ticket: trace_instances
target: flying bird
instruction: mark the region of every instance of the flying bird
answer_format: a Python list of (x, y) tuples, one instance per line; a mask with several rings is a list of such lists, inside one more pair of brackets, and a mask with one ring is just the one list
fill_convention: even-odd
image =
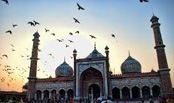
[(84, 8), (77, 3), (78, 9), (79, 10), (86, 10)]
[(1, 55), (7, 58), (9, 57), (5, 54)]
[(34, 20), (33, 21), (35, 25), (40, 25), (40, 23)]
[(30, 22), (27, 23), (31, 25), (31, 26), (35, 26), (35, 23), (34, 23), (30, 21)]
[(9, 5), (9, 4), (8, 0), (1, 0), (3, 1), (7, 4)]
[(55, 36), (55, 33), (51, 33), (51, 35)]
[(55, 39), (59, 42), (61, 42), (63, 41), (59, 39)]
[(12, 49), (12, 51), (15, 51), (15, 49)]
[(77, 33), (79, 34), (79, 31), (74, 32)]
[(38, 48), (38, 52), (41, 52), (40, 48), (39, 50)]
[(110, 35), (114, 38), (115, 38), (115, 35), (113, 34)]
[(143, 2), (150, 2), (147, 0), (138, 0), (142, 3)]
[(12, 25), (14, 28), (19, 25), (16, 24), (13, 24)]
[(66, 44), (65, 43), (66, 47), (66, 48), (70, 46)]
[(89, 35), (90, 37), (96, 39), (96, 37), (92, 35)]
[(49, 55), (53, 58), (55, 57), (50, 53), (51, 54), (47, 54)]
[(12, 47), (15, 47), (13, 46), (15, 45), (11, 44)]
[(76, 18), (72, 18), (75, 20), (75, 23), (79, 23), (80, 25), (80, 23)]
[(45, 28), (45, 32), (51, 31), (50, 30)]
[(71, 43), (73, 43), (73, 41), (71, 40), (67, 40)]
[(73, 33), (71, 32), (68, 34), (73, 35)]
[(47, 54), (51, 56), (52, 56), (51, 52), (50, 54)]
[(8, 33), (12, 34), (12, 31), (10, 30), (9, 30), (4, 33)]

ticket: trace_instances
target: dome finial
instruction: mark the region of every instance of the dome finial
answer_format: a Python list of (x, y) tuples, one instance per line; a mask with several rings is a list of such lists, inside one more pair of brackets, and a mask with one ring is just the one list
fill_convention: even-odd
[(96, 50), (96, 42), (94, 42), (94, 50)]
[(66, 62), (65, 56), (64, 58), (64, 62)]
[(128, 56), (130, 56), (130, 51), (128, 49)]

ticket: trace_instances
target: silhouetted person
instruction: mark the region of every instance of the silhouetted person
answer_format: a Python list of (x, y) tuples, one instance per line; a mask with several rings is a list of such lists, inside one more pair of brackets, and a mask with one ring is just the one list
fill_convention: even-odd
[(149, 103), (154, 103), (154, 101), (152, 97), (153, 96), (150, 96)]

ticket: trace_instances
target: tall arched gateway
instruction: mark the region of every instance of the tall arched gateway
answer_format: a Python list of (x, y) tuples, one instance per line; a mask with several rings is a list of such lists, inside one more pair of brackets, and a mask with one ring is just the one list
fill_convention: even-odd
[(103, 91), (103, 85), (102, 87), (103, 81), (101, 72), (94, 68), (91, 67), (87, 69), (81, 74), (80, 83), (81, 87), (80, 85), (81, 89), (80, 87), (81, 90), (80, 95), (81, 93), (82, 97), (90, 98), (92, 93), (93, 97), (93, 98), (97, 98), (101, 96), (103, 92), (102, 89)]

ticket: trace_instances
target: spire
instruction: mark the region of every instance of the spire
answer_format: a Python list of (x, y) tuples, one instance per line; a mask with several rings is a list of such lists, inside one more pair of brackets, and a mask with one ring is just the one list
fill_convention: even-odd
[(96, 42), (94, 42), (94, 50), (96, 50)]
[(66, 58), (64, 56), (64, 62), (66, 62)]
[(128, 49), (128, 56), (130, 56), (130, 51)]

